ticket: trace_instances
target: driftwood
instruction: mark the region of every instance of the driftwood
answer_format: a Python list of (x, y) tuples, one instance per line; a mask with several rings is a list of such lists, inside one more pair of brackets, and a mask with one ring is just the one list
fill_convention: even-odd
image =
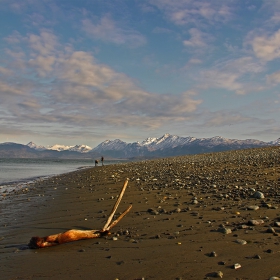
[(88, 239), (97, 238), (108, 235), (110, 230), (129, 212), (132, 207), (132, 205), (129, 206), (117, 219), (112, 222), (115, 213), (124, 193), (128, 183), (128, 180), (126, 180), (121, 191), (119, 196), (112, 210), (110, 215), (107, 220), (106, 224), (104, 226), (101, 230), (79, 230), (73, 229), (65, 232), (44, 237), (32, 237), (28, 245), (32, 249), (42, 248), (47, 247), (58, 245), (64, 243), (75, 241), (83, 239)]

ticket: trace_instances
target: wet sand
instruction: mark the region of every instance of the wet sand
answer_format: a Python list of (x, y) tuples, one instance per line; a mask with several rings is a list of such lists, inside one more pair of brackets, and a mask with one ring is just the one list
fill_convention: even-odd
[[(8, 194), (0, 199), (0, 261), (1, 279), (118, 279), (122, 280), (145, 279), (215, 279), (223, 277), (225, 279), (268, 279), (273, 276), (280, 276), (280, 187), (280, 147), (267, 148), (170, 158), (90, 168), (51, 178), (45, 181), (39, 182), (16, 194)], [(44, 236), (66, 231), (70, 229), (101, 229), (105, 223), (126, 178), (129, 178), (129, 184), (117, 211), (118, 215), (132, 203), (133, 208), (111, 232), (111, 236), (95, 239), (83, 240), (42, 249), (24, 249), (32, 236)], [(253, 198), (252, 195), (259, 190), (265, 198)], [(251, 225), (252, 220), (263, 220), (262, 225)], [(234, 264), (240, 264), (241, 268), (233, 269)], [(259, 206), (258, 210), (251, 210), (252, 206)], [(245, 240), (247, 244), (241, 245), (239, 240)]]

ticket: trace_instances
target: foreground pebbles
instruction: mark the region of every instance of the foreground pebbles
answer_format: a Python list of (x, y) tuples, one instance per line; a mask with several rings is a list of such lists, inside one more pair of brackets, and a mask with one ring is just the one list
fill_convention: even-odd
[[(129, 204), (133, 205), (132, 211), (111, 231), (112, 235), (97, 241), (85, 240), (62, 246), (55, 250), (51, 248), (37, 254), (38, 262), (34, 255), (31, 262), (31, 254), (25, 254), (20, 260), (26, 263), (19, 265), (14, 255), (21, 256), (21, 252), (12, 253), (9, 264), (3, 268), (11, 274), (5, 279), (12, 279), (27, 271), (29, 277), (43, 271), (46, 276), (56, 271), (74, 278), (90, 279), (83, 274), (87, 269), (92, 277), (93, 270), (100, 279), (139, 279), (139, 271), (143, 271), (146, 279), (210, 279), (214, 278), (235, 279), (267, 279), (279, 276), (280, 226), (279, 206), (280, 202), (280, 147), (274, 147), (198, 155), (193, 155), (126, 163), (100, 167), (56, 177), (49, 184), (53, 197), (46, 191), (44, 198), (48, 198), (48, 202), (40, 203), (36, 208), (31, 205), (32, 215), (25, 221), (26, 213), (15, 216), (16, 220), (6, 218), (0, 221), (3, 231), (1, 243), (9, 244), (9, 237), (5, 235), (6, 230), (21, 229), (20, 218), (27, 223), (25, 236), (36, 233), (38, 227), (39, 207), (45, 207), (49, 216), (42, 215), (40, 221), (43, 235), (47, 228), (50, 233), (60, 229), (66, 229), (70, 226), (80, 228), (99, 228), (107, 218), (114, 202), (125, 179), (129, 177), (129, 184), (118, 211), (126, 209)], [(41, 266), (44, 260), (62, 254), (66, 260), (61, 260), (69, 271), (63, 270), (63, 266), (51, 258), (52, 269), (50, 273), (49, 266)], [(13, 244), (25, 241), (16, 233)], [(55, 196), (54, 209), (49, 206), (56, 192), (59, 197)], [(26, 202), (28, 197), (28, 193), (21, 195)], [(36, 267), (41, 270), (34, 272)]]

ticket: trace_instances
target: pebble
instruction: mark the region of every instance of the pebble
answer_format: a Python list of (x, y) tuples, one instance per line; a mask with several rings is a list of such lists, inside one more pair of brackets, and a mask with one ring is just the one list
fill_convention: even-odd
[(276, 227), (280, 227), (280, 222), (275, 222), (274, 224)]
[(275, 233), (275, 229), (273, 227), (269, 227), (266, 232), (271, 233)]
[(271, 249), (266, 250), (267, 253), (273, 253), (273, 250)]
[(217, 231), (220, 232), (224, 234), (228, 234), (232, 233), (232, 230), (230, 228), (220, 227), (219, 227)]
[(239, 226), (238, 225), (238, 229), (248, 229), (249, 228), (248, 225), (243, 224)]
[(258, 220), (249, 220), (248, 223), (250, 225), (255, 226), (264, 224), (264, 221), (260, 219), (256, 219)]
[(257, 259), (261, 259), (261, 256), (260, 255), (256, 255), (252, 258)]
[(251, 196), (254, 198), (261, 199), (265, 198), (264, 194), (261, 192), (258, 191), (254, 192), (255, 193)]
[(159, 215), (159, 212), (156, 210), (152, 208), (150, 208), (146, 211), (153, 215)]
[(236, 239), (238, 240), (233, 241), (238, 244), (243, 245), (247, 244), (247, 241), (240, 239)]
[(214, 277), (219, 278), (223, 278), (223, 272), (221, 271), (216, 271), (218, 272), (214, 272), (213, 275)]
[(280, 280), (280, 278), (275, 276), (271, 277), (270, 276), (269, 280)]
[(246, 209), (250, 210), (254, 210), (255, 211), (259, 209), (259, 206), (255, 205), (251, 205), (246, 207), (248, 208)]
[(214, 251), (213, 251), (208, 255), (211, 257), (217, 257), (218, 256), (216, 252)]
[(233, 265), (233, 269), (237, 269), (241, 268), (241, 265), (238, 263), (237, 263)]

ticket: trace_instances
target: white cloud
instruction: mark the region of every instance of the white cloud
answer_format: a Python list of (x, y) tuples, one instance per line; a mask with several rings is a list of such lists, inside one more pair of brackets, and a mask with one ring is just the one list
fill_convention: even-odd
[(153, 30), (153, 33), (160, 33), (158, 34), (163, 33), (164, 33), (168, 34), (173, 32), (171, 29), (159, 27), (155, 27)]
[(252, 121), (253, 121), (253, 118), (245, 116), (239, 113), (237, 113), (226, 111), (217, 111), (219, 112), (211, 113), (209, 114), (208, 118), (203, 125), (209, 127), (224, 126), (240, 124), (245, 123)]
[[(256, 62), (253, 58), (247, 56), (223, 62), (209, 70), (205, 70), (201, 71), (203, 83), (201, 83), (203, 88), (222, 88), (228, 90), (233, 91), (237, 94), (245, 94), (252, 91), (258, 91), (264, 88), (253, 82), (251, 84), (248, 78), (248, 74), (253, 76), (260, 73), (264, 70), (264, 66), (260, 63)], [(247, 74), (247, 81), (245, 82), (241, 79)]]
[(53, 66), (56, 60), (56, 57), (54, 56), (48, 56), (46, 57), (39, 55), (35, 58), (30, 60), (29, 61), (30, 66), (36, 68), (39, 75), (39, 76), (44, 77), (50, 72), (53, 71)]
[[(40, 124), (52, 123), (83, 127), (89, 128), (93, 125), (117, 126), (154, 128), (170, 122), (187, 120), (197, 108), (202, 101), (195, 98), (196, 92), (187, 92), (177, 95), (160, 94), (148, 92), (136, 85), (135, 81), (126, 75), (116, 71), (107, 65), (98, 63), (90, 53), (82, 51), (76, 51), (69, 48), (65, 49), (58, 42), (55, 36), (49, 31), (43, 31), (38, 35), (30, 34), (17, 45), (18, 53), (21, 53), (24, 47), (29, 46), (31, 51), (26, 53), (26, 57), (17, 57), (22, 62), (23, 69), (20, 70), (9, 64), (9, 70), (13, 72), (8, 83), (0, 79), (0, 91), (8, 97), (0, 104), (0, 109), (5, 107), (10, 115), (4, 118), (21, 118), (21, 123)], [(16, 56), (14, 52), (10, 52), (14, 60)], [(29, 73), (23, 76), (22, 73)]]
[(138, 32), (134, 30), (126, 28), (122, 28), (117, 25), (112, 19), (107, 16), (104, 16), (99, 23), (93, 23), (90, 19), (86, 19), (82, 20), (83, 29), (88, 35), (94, 39), (99, 39), (106, 42), (110, 42), (119, 45), (127, 45), (131, 47), (138, 47), (146, 44), (146, 38)]
[(191, 38), (188, 40), (184, 40), (183, 42), (184, 46), (196, 48), (206, 47), (208, 45), (207, 42), (208, 41), (210, 36), (203, 32), (195, 28), (191, 28), (189, 31)]
[(56, 49), (58, 42), (57, 44), (57, 39), (55, 35), (52, 33), (48, 31), (42, 31), (41, 30), (40, 35), (30, 34), (28, 37), (28, 41), (30, 45), (31, 49), (32, 49), (41, 55), (44, 56), (52, 54)]
[(251, 45), (254, 53), (257, 57), (264, 60), (265, 61), (270, 61), (276, 59), (280, 57), (280, 29), (273, 34), (271, 35), (266, 34), (262, 35), (256, 35), (252, 38), (247, 40), (247, 43)]
[[(273, 28), (273, 29), (275, 28), (275, 24), (278, 24), (280, 20), (280, 2), (277, 0), (272, 0), (268, 1), (263, 1), (261, 9), (262, 14), (265, 14), (266, 16), (266, 21), (264, 22), (266, 26), (269, 26)], [(263, 25), (262, 27), (264, 27)]]
[(276, 24), (280, 23), (280, 12), (276, 12), (271, 18), (270, 20), (275, 24)]
[(247, 132), (247, 135), (249, 135), (253, 137), (260, 137), (262, 135), (266, 136), (268, 135), (272, 135), (270, 136), (274, 135), (275, 137), (275, 139), (271, 139), (270, 141), (272, 141), (278, 139), (280, 134), (280, 130), (279, 126), (275, 126), (270, 128), (265, 128), (261, 130), (257, 129), (259, 130), (252, 132)]
[(270, 83), (275, 84), (279, 84), (280, 82), (280, 71), (278, 71), (272, 74), (268, 75), (267, 76), (267, 81), (270, 85)]
[(13, 73), (12, 72), (11, 70), (0, 66), (0, 74), (7, 76), (9, 76)]
[[(20, 90), (17, 86), (9, 84), (4, 81), (0, 81), (0, 91), (2, 98), (4, 98), (5, 95), (21, 95), (23, 93), (22, 90)], [(3, 105), (4, 101), (3, 99), (1, 101)]]
[(224, 2), (212, 0), (212, 1), (183, 0), (172, 0), (174, 1), (166, 0), (151, 0), (150, 3), (160, 9), (165, 13), (169, 20), (173, 22), (178, 25), (183, 25), (193, 23), (197, 25), (201, 25), (201, 19), (205, 20), (209, 23), (220, 22), (226, 21), (232, 17), (232, 8), (229, 2)]
[(188, 63), (193, 64), (201, 64), (202, 62), (202, 60), (201, 59), (193, 58), (191, 59), (190, 59)]

